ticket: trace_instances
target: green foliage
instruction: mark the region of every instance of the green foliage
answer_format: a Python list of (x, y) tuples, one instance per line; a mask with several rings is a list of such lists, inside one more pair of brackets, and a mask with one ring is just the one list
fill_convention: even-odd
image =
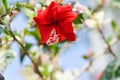
[(119, 7), (120, 9), (120, 0), (111, 0), (111, 4), (116, 7)]
[(21, 8), (21, 7), (29, 9), (34, 10), (34, 6), (29, 3), (23, 3), (17, 2), (16, 5), (17, 8)]
[(120, 59), (120, 56), (116, 57), (112, 62), (110, 62), (105, 70), (101, 79), (102, 80), (119, 80), (120, 78), (120, 61), (119, 63)]
[(24, 31), (25, 36), (26, 35), (30, 35), (35, 37), (35, 38), (39, 43), (40, 39), (40, 34), (38, 29), (36, 28), (31, 28), (31, 31), (30, 28), (25, 28)]
[(32, 46), (32, 44), (30, 43), (26, 43), (26, 49), (29, 50)]
[(32, 18), (35, 16), (35, 12), (27, 8), (24, 8), (24, 11), (27, 17)]
[[(23, 63), (24, 59), (26, 55), (27, 54), (23, 51), (24, 50), (20, 48), (20, 62)], [(25, 47), (28, 51), (32, 46), (32, 44), (30, 43), (25, 43)]]
[(42, 72), (43, 72), (45, 78), (47, 78), (49, 76), (49, 72), (48, 67), (47, 65), (42, 66), (44, 67)]
[(52, 74), (52, 67), (51, 66), (46, 64), (42, 64), (41, 71), (44, 76), (45, 80), (47, 80), (49, 76), (53, 75)]
[(20, 53), (20, 63), (22, 64), (24, 60), (26, 55), (24, 54), (26, 53)]
[(5, 8), (1, 0), (0, 3), (0, 15), (4, 15), (5, 13)]
[(118, 38), (120, 38), (120, 29), (116, 22), (113, 20), (112, 19), (111, 23), (113, 31), (115, 32)]
[(84, 59), (88, 59), (89, 57), (86, 55), (83, 56)]
[(119, 28), (114, 20), (112, 20), (111, 23), (113, 29), (117, 34), (119, 32)]
[(54, 55), (58, 55), (57, 54), (59, 51), (59, 46), (56, 44), (50, 46), (50, 51), (51, 49), (54, 54)]
[(84, 18), (83, 15), (84, 14), (79, 14), (75, 20), (72, 22), (75, 24), (79, 24), (83, 23)]
[(110, 45), (111, 40), (112, 42), (113, 36), (111, 34), (110, 36), (108, 36), (107, 41)]
[(9, 8), (8, 1), (6, 0), (2, 0), (3, 3), (5, 8), (6, 12), (9, 12)]

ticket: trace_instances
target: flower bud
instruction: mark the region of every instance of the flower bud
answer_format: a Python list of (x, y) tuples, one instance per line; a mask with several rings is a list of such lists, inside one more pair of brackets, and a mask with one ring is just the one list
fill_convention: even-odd
[(84, 6), (78, 2), (76, 2), (73, 6), (73, 11), (77, 13), (78, 14), (84, 13), (85, 11), (85, 6)]

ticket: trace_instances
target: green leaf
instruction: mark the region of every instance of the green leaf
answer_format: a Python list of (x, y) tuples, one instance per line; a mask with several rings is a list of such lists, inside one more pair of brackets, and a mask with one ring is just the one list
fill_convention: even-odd
[(22, 8), (27, 8), (33, 10), (34, 10), (34, 6), (29, 3), (23, 3), (17, 2), (16, 5), (17, 8), (24, 7)]
[(45, 78), (47, 78), (49, 75), (49, 71), (48, 73), (49, 69), (48, 71), (48, 65), (43, 65), (44, 68), (42, 72)]
[(86, 55), (83, 56), (84, 59), (88, 59), (88, 56)]
[[(38, 29), (36, 28), (25, 28), (24, 31), (25, 36), (26, 35), (30, 35), (35, 37), (35, 38), (39, 43), (40, 39), (40, 34)], [(30, 29), (31, 29), (31, 30), (30, 31)]]
[(25, 46), (28, 51), (32, 46), (32, 44), (30, 43), (26, 43), (26, 46)]
[(52, 50), (54, 54), (54, 56), (57, 55), (58, 51), (59, 53), (59, 46), (56, 44), (50, 46), (50, 50)]
[(14, 31), (14, 35), (20, 37), (21, 37), (20, 33), (19, 33), (16, 31)]
[(20, 63), (22, 64), (25, 58), (26, 54), (23, 49), (24, 48), (20, 48)]
[(26, 53), (20, 53), (20, 63), (22, 64), (24, 60), (26, 55), (24, 54)]
[(107, 39), (107, 41), (110, 45), (111, 40), (112, 42), (113, 37), (111, 34)]
[(107, 67), (103, 73), (101, 80), (120, 80), (120, 56), (119, 56), (117, 57), (113, 60), (113, 61), (109, 63)]
[(120, 8), (120, 0), (111, 0), (111, 4), (116, 7)]
[(5, 13), (5, 8), (1, 0), (0, 3), (0, 15), (4, 15)]
[(9, 7), (8, 2), (7, 0), (2, 0), (3, 3), (6, 10), (7, 13), (9, 11)]
[(27, 17), (32, 18), (36, 15), (34, 11), (27, 8), (24, 8), (24, 11)]
[(113, 31), (114, 31), (119, 39), (120, 39), (120, 29), (117, 23), (113, 20), (112, 19), (111, 23)]
[(118, 26), (114, 20), (112, 20), (111, 23), (113, 31), (117, 33), (115, 34), (118, 34), (120, 30)]
[(79, 24), (83, 23), (84, 18), (83, 15), (84, 14), (79, 14), (75, 20), (72, 22), (75, 24)]

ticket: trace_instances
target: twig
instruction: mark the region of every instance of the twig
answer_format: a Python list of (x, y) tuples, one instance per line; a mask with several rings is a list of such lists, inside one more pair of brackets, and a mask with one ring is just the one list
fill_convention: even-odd
[(116, 56), (114, 52), (112, 51), (111, 46), (107, 41), (105, 38), (103, 33), (101, 29), (100, 28), (99, 26), (98, 28), (99, 33), (100, 32), (102, 38), (107, 45), (108, 47), (109, 52), (115, 57)]
[(13, 14), (12, 13), (13, 9), (14, 11), (16, 7), (17, 6), (12, 7), (11, 11), (8, 11), (10, 12), (3, 14), (5, 15), (0, 16), (0, 22), (1, 24), (1, 19), (8, 15), (12, 16), (11, 17), (11, 18), (7, 24), (8, 30), (10, 34), (9, 34), (12, 38), (13, 36), (13, 38), (21, 47), (24, 51), (25, 53), (25, 55), (27, 55), (33, 64), (35, 69), (34, 71), (40, 76), (41, 80), (44, 80), (43, 74), (39, 71), (39, 66), (38, 62), (35, 62), (30, 55), (26, 48), (15, 36), (11, 29), (10, 24), (13, 19), (15, 15)]
[(97, 28), (100, 33), (102, 38), (107, 45), (108, 47), (109, 52), (115, 57), (116, 56), (114, 52), (112, 50), (111, 46), (107, 41), (104, 36), (103, 31), (102, 33), (101, 27), (98, 21), (92, 14), (89, 10), (89, 9), (86, 8), (86, 12), (90, 18), (96, 21), (96, 24)]
[(80, 70), (76, 71), (73, 72), (75, 76), (75, 80), (79, 79), (78, 78), (81, 74), (89, 69), (92, 63), (90, 60), (88, 63), (83, 66)]
[(5, 17), (5, 16), (9, 14), (7, 13), (1, 16), (0, 17), (1, 18)]
[(93, 13), (97, 12), (98, 10), (104, 6), (105, 0), (102, 0), (100, 4), (94, 9), (96, 10), (93, 10)]
[(44, 80), (42, 73), (39, 71), (38, 66), (39, 66), (38, 63), (34, 62), (32, 58), (29, 54), (25, 46), (20, 42), (18, 40), (15, 36), (11, 30), (10, 31), (11, 35), (15, 41), (19, 44), (24, 51), (25, 53), (29, 58), (34, 65), (35, 69), (35, 72)]
[(14, 17), (15, 16), (11, 16), (11, 19), (9, 21), (8, 26), (11, 38), (12, 36), (13, 38), (21, 47), (24, 51), (25, 53), (25, 55), (27, 55), (33, 64), (35, 69), (34, 71), (40, 76), (41, 80), (44, 80), (43, 75), (39, 70), (39, 66), (37, 61), (36, 63), (32, 58), (28, 52), (26, 48), (15, 36), (11, 29), (10, 24)]

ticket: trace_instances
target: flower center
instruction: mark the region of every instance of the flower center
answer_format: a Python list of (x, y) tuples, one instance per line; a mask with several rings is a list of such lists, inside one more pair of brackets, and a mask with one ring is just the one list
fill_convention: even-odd
[(61, 34), (57, 34), (55, 29), (53, 29), (50, 34), (50, 36), (47, 41), (47, 44), (50, 45), (54, 44), (59, 42), (59, 35)]

